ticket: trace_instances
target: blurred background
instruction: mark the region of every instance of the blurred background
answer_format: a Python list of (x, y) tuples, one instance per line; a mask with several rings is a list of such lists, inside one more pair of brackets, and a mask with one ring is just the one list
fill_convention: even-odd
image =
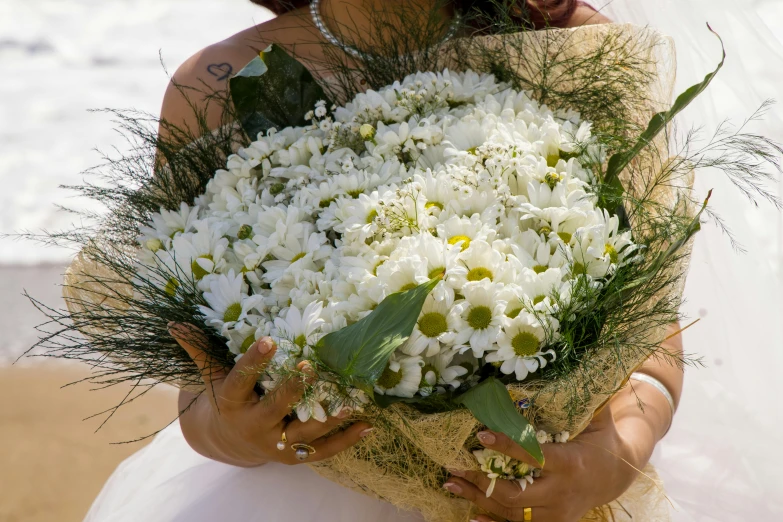
[[(108, 115), (88, 111), (103, 108), (131, 108), (157, 114), (170, 73), (194, 52), (272, 16), (246, 0), (1, 0), (0, 5), (0, 196), (0, 234), (66, 228), (74, 219), (56, 205), (89, 210), (89, 202), (71, 198), (72, 193), (57, 187), (82, 182), (82, 172), (102, 161), (98, 150), (109, 152), (126, 147)], [(88, 385), (60, 387), (85, 377), (90, 369), (76, 364), (27, 357), (12, 363), (38, 339), (34, 327), (44, 319), (21, 293), (25, 290), (49, 306), (60, 307), (60, 281), (73, 251), (0, 237), (0, 482), (0, 521), (81, 521), (97, 491), (119, 462), (146, 443), (110, 444), (137, 439), (161, 429), (176, 416), (176, 392), (162, 388), (133, 404), (96, 433), (104, 417), (85, 419), (114, 405), (128, 389), (93, 393)], [(677, 463), (689, 456), (681, 452), (698, 452), (698, 434), (712, 422), (693, 406), (690, 424), (681, 412), (670, 436), (690, 442), (665, 448), (656, 455), (664, 478), (678, 474)], [(764, 31), (783, 42), (783, 0), (740, 0), (736, 8), (755, 11), (767, 26)], [(680, 504), (715, 504), (714, 513), (698, 516), (700, 521), (729, 520), (726, 499), (695, 491), (669, 491)], [(769, 251), (748, 253), (766, 263), (780, 264), (781, 225), (774, 221), (756, 223), (769, 237)], [(747, 484), (760, 489), (760, 513), (771, 513), (781, 506), (773, 493), (783, 491), (778, 467), (775, 483)], [(688, 389), (699, 389), (690, 396), (708, 397), (714, 373), (698, 370), (688, 374), (683, 408), (687, 409)], [(783, 98), (783, 69), (766, 71), (764, 82), (778, 87), (778, 98)], [(706, 354), (705, 362), (714, 368), (723, 365), (720, 355)], [(721, 480), (732, 480), (732, 474), (718, 467)], [(703, 308), (696, 302), (691, 316), (702, 315)], [(702, 470), (712, 470), (715, 460), (706, 459)], [(783, 520), (763, 515), (752, 520)], [(779, 280), (768, 288), (781, 289)], [(780, 437), (773, 432), (759, 437)]]

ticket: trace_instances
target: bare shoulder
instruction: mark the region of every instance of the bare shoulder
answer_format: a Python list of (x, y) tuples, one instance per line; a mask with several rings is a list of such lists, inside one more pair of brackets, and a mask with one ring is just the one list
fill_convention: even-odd
[[(205, 119), (210, 129), (214, 129), (223, 123), (223, 106), (215, 100), (214, 93), (224, 93), (228, 85), (228, 80), (257, 55), (258, 51), (266, 46), (263, 40), (264, 28), (270, 21), (237, 34), (227, 39), (204, 48), (187, 59), (174, 73), (165, 92), (161, 110), (161, 120), (179, 128), (197, 130), (200, 113)], [(160, 133), (165, 137), (167, 132), (163, 125)]]

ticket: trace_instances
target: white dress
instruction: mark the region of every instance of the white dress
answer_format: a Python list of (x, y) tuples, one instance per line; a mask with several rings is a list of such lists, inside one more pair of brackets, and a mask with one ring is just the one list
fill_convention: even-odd
[[(783, 427), (777, 395), (770, 396), (765, 388), (783, 369), (783, 326), (780, 307), (783, 228), (780, 215), (769, 208), (754, 209), (719, 173), (709, 178), (697, 176), (697, 190), (716, 189), (712, 203), (749, 251), (743, 256), (732, 251), (727, 240), (715, 227), (705, 227), (697, 236), (685, 294), (687, 315), (703, 319), (683, 335), (687, 352), (703, 355), (709, 368), (688, 370), (680, 410), (669, 435), (659, 444), (653, 460), (666, 483), (667, 494), (673, 499), (671, 519), (675, 521), (756, 520), (783, 520), (783, 485), (779, 475), (783, 465), (773, 438)], [(233, 467), (210, 460), (195, 453), (184, 440), (177, 422), (155, 437), (155, 441), (121, 464), (106, 484), (87, 516), (86, 522), (204, 522), (213, 520), (327, 522), (422, 520), (418, 514), (401, 512), (391, 505), (344, 488), (321, 477), (306, 466), (267, 465), (249, 469)], [(730, 59), (708, 94), (687, 110), (686, 119), (715, 125), (717, 114), (744, 118), (764, 96), (764, 71), (752, 68), (761, 61), (767, 67), (783, 70), (783, 58), (768, 47), (760, 59), (761, 46), (751, 47), (750, 41), (765, 43), (764, 25), (738, 9), (735, 2), (696, 0), (614, 0), (605, 13), (615, 20), (654, 25), (675, 38), (680, 66), (677, 93), (699, 80), (716, 65), (720, 53), (703, 24), (706, 16), (725, 39)], [(783, 139), (783, 127), (774, 114), (763, 133)], [(738, 82), (745, 78), (758, 78), (753, 93), (737, 90)]]

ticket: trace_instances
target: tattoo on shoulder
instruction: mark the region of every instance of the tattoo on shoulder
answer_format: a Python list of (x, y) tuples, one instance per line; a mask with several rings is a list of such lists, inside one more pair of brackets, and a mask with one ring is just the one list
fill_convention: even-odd
[(207, 72), (218, 79), (218, 81), (222, 81), (229, 78), (233, 72), (233, 68), (231, 64), (227, 63), (221, 63), (217, 64), (210, 64), (207, 68)]

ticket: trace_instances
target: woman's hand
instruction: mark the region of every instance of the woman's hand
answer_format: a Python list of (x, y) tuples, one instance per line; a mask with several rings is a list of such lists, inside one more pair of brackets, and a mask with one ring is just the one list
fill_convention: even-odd
[[(619, 434), (612, 417), (611, 409), (608, 405), (579, 436), (565, 444), (553, 443), (544, 445), (545, 464), (541, 476), (523, 492), (517, 482), (498, 480), (491, 496), (487, 498), (485, 493), (491, 481), (482, 471), (451, 471), (452, 475), (444, 485), (445, 489), (472, 502), (501, 520), (547, 522), (576, 522), (592, 508), (615, 500), (632, 484), (638, 472), (627, 461), (634, 461), (634, 452)], [(533, 466), (538, 466), (530, 455), (505, 435), (489, 431), (479, 432), (478, 437), (483, 446), (500, 452)], [(496, 519), (481, 514), (475, 520), (488, 522)], [(525, 508), (531, 508), (529, 518), (525, 518)]]
[[(286, 417), (291, 413), (292, 405), (299, 401), (305, 389), (304, 379), (297, 377), (289, 378), (276, 389), (260, 398), (254, 390), (258, 377), (273, 356), (277, 348), (272, 340), (266, 337), (257, 341), (228, 373), (223, 370), (198, 345), (204, 341), (203, 333), (189, 324), (172, 324), (169, 329), (171, 334), (199, 367), (207, 389), (197, 397), (186, 392), (180, 392), (180, 422), (184, 436), (194, 450), (212, 459), (237, 466), (252, 467), (271, 461), (292, 465), (300, 463), (290, 445), (299, 442), (308, 444), (316, 450), (305, 462), (312, 462), (328, 458), (356, 443), (372, 429), (368, 423), (358, 422), (331, 435), (325, 436), (345, 421), (348, 411), (323, 423), (315, 420), (304, 422), (297, 420), (287, 422)], [(277, 447), (284, 431), (288, 442), (282, 450)], [(306, 362), (299, 365), (304, 374), (311, 374), (312, 370)]]

